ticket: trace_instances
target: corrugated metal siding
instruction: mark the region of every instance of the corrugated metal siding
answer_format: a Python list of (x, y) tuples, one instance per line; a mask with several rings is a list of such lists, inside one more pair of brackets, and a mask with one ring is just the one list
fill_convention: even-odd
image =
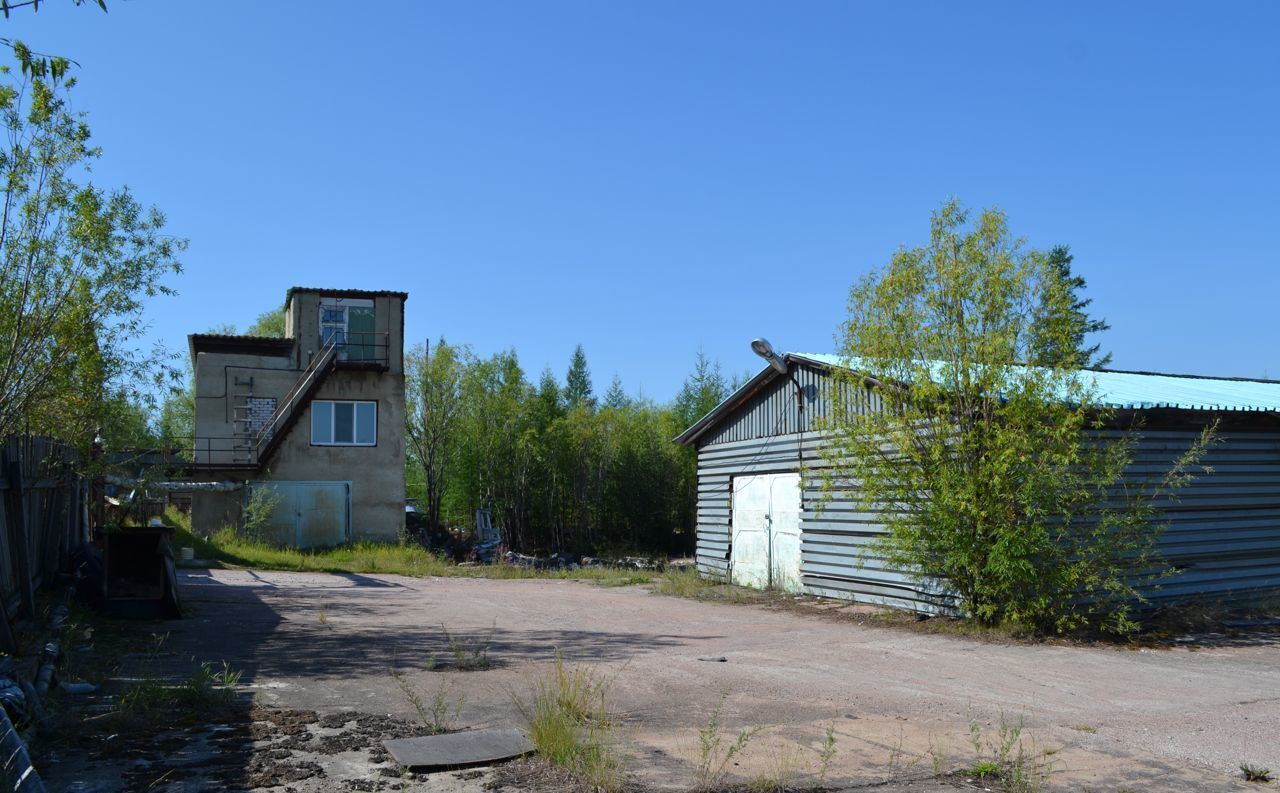
[[(879, 516), (838, 495), (824, 505), (817, 475), (823, 464), (819, 456), (820, 434), (779, 431), (799, 424), (792, 383), (780, 380), (705, 436), (699, 450), (698, 531), (697, 560), (701, 571), (724, 577), (728, 572), (732, 476), (751, 473), (795, 471), (807, 474), (802, 504), (802, 574), (806, 592), (816, 595), (851, 598), (931, 612), (949, 604), (939, 587), (918, 582), (868, 552), (871, 542), (883, 532)], [(1155, 603), (1201, 598), (1242, 599), (1265, 593), (1280, 593), (1280, 431), (1234, 431), (1223, 434), (1204, 461), (1214, 472), (1197, 478), (1176, 500), (1159, 503), (1170, 525), (1159, 544), (1163, 554), (1182, 572), (1144, 593)], [(1190, 446), (1197, 434), (1194, 430), (1145, 430), (1124, 484), (1131, 489), (1159, 477), (1171, 462)], [(800, 382), (817, 390), (814, 413), (819, 414), (825, 375), (819, 370), (801, 370)]]
[[(816, 425), (817, 420), (826, 416), (831, 402), (829, 395), (834, 383), (830, 373), (817, 367), (795, 365), (792, 369), (803, 395), (804, 411), (799, 410), (796, 385), (788, 378), (778, 377), (744, 403), (698, 440), (699, 447), (736, 441), (756, 439), (809, 431)], [(868, 390), (862, 390), (863, 400), (869, 403), (878, 403), (878, 397)]]

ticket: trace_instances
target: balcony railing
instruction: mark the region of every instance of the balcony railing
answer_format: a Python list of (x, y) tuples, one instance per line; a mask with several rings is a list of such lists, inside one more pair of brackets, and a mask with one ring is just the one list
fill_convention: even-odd
[(174, 457), (189, 460), (193, 465), (216, 467), (256, 466), (258, 458), (257, 448), (251, 439), (243, 436), (207, 437), (195, 437), (188, 448), (173, 450)]
[(332, 334), (329, 340), (323, 340), (322, 345), (334, 340), (338, 353), (338, 364), (365, 365), (372, 367), (388, 368), (390, 363), (391, 342), (389, 333), (381, 332), (346, 332)]

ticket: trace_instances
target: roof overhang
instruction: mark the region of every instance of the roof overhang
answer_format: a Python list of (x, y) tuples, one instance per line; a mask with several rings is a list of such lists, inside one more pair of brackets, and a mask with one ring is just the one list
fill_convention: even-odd
[[(718, 405), (673, 440), (677, 443), (691, 447), (698, 438), (717, 423), (721, 418), (742, 406), (746, 401), (783, 375), (770, 366), (765, 366), (763, 370), (737, 389)], [(791, 363), (796, 362), (820, 369), (828, 370), (834, 367), (829, 363), (795, 353), (783, 353), (781, 357), (790, 370)]]
[[(1271, 380), (1099, 369), (1082, 370), (1080, 374), (1094, 377), (1096, 387), (1102, 392), (1097, 406), (1124, 413), (1136, 413), (1167, 418), (1177, 414), (1187, 417), (1231, 416), (1233, 420), (1275, 421), (1280, 414), (1280, 381)], [(690, 447), (707, 431), (782, 374), (766, 366), (762, 371), (673, 440)], [(793, 362), (824, 370), (840, 369), (859, 372), (870, 384), (878, 384), (873, 372), (860, 371), (850, 366), (849, 361), (838, 356), (822, 354), (784, 353), (782, 358), (789, 368)]]
[(218, 334), (191, 334), (188, 336), (191, 359), (194, 364), (197, 353), (204, 352), (232, 354), (245, 354), (278, 357), (287, 357), (293, 353), (294, 340), (290, 338)]
[(296, 293), (316, 294), (324, 297), (343, 298), (371, 298), (384, 297), (397, 298), (403, 301), (407, 300), (409, 293), (401, 291), (348, 289), (335, 288), (331, 289), (295, 286), (288, 289), (286, 296), (286, 306), (290, 303)]

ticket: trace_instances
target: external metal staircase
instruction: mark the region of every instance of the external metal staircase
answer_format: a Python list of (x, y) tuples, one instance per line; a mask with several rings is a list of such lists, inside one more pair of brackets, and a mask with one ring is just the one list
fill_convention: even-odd
[(290, 390), (277, 404), (276, 410), (252, 438), (252, 460), (259, 468), (265, 465), (303, 413), (311, 398), (326, 378), (335, 368), (339, 355), (339, 347), (335, 338), (327, 342), (316, 354)]

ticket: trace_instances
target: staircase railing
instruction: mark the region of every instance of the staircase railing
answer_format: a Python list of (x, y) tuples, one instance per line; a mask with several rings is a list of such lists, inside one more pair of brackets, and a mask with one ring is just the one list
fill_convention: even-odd
[(267, 461), (315, 391), (334, 367), (338, 356), (339, 344), (334, 336), (328, 340), (316, 354), (290, 390), (279, 402), (276, 409), (255, 436), (253, 445), (257, 464), (261, 466)]

